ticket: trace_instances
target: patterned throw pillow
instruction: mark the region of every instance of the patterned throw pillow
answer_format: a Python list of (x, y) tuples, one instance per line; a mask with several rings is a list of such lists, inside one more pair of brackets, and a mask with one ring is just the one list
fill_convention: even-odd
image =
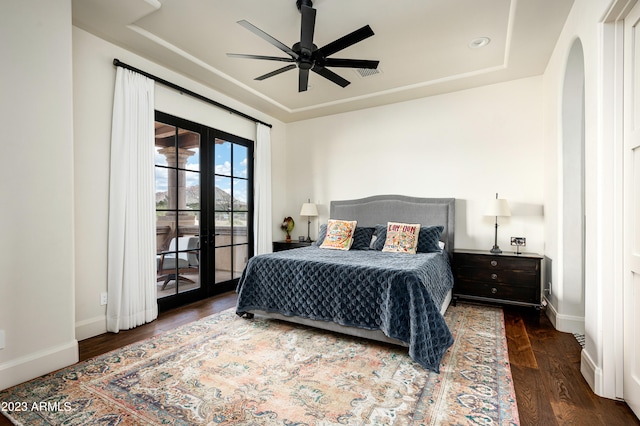
[[(367, 250), (371, 249), (370, 245), (372, 242), (372, 238), (375, 231), (375, 227), (360, 227), (356, 226), (353, 239), (352, 250)], [(326, 234), (327, 224), (321, 224), (320, 227), (317, 240), (311, 245), (320, 246), (324, 241)]]
[(394, 252), (415, 254), (417, 247), (421, 224), (412, 224), (392, 222), (388, 222), (385, 243), (382, 252)]
[(357, 221), (350, 221), (329, 219), (328, 221), (326, 234), (323, 243), (319, 246), (322, 248), (344, 250), (349, 250), (353, 242), (354, 231), (355, 231)]
[(444, 228), (443, 226), (428, 226), (420, 228), (417, 248), (417, 252), (422, 253), (438, 252), (441, 251), (440, 238)]

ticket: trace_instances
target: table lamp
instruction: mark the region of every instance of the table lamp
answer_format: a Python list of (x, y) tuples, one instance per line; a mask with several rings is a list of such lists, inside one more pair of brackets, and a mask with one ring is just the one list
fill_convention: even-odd
[(504, 217), (512, 216), (511, 215), (508, 203), (506, 199), (498, 199), (498, 193), (496, 193), (496, 198), (489, 203), (485, 211), (486, 216), (495, 216), (495, 228), (494, 245), (490, 251), (491, 253), (498, 254), (502, 252), (497, 243), (498, 219), (499, 216)]
[(315, 217), (319, 215), (318, 214), (317, 207), (315, 203), (311, 203), (309, 198), (309, 200), (307, 203), (303, 203), (300, 213), (300, 216), (306, 216), (308, 219), (308, 233), (306, 241), (311, 243), (310, 233), (310, 229), (311, 217)]

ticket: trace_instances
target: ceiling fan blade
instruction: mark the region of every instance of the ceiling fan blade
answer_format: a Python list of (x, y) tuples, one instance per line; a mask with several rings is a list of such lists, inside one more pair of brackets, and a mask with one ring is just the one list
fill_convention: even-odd
[(307, 69), (300, 69), (299, 72), (299, 92), (307, 91), (308, 87), (309, 74), (309, 70)]
[(321, 57), (326, 57), (346, 48), (363, 40), (374, 35), (373, 31), (369, 25), (367, 25), (330, 43), (318, 49), (317, 53)]
[(252, 24), (245, 20), (243, 20), (236, 22), (252, 32), (265, 40), (271, 44), (284, 52), (288, 54), (293, 58), (296, 59), (298, 58), (298, 54), (293, 51), (292, 49), (281, 42), (260, 29), (256, 27)]
[(296, 65), (292, 64), (284, 67), (271, 72), (255, 78), (255, 80), (264, 80), (266, 79), (295, 68), (296, 68)]
[(285, 62), (295, 62), (295, 59), (291, 58), (292, 57), (286, 58), (267, 56), (257, 55), (241, 54), (227, 53), (227, 57), (242, 58), (250, 59), (269, 60)]
[(316, 10), (310, 7), (302, 5), (300, 11), (302, 16), (301, 25), (300, 48), (304, 51), (306, 50), (308, 54), (311, 54), (313, 47), (314, 30), (315, 26), (316, 14)]
[(373, 69), (377, 69), (380, 61), (374, 60), (345, 59), (335, 58), (326, 58), (323, 62), (323, 66), (336, 67), (358, 68)]
[(332, 71), (320, 66), (315, 65), (311, 70), (340, 86), (344, 88), (351, 83)]

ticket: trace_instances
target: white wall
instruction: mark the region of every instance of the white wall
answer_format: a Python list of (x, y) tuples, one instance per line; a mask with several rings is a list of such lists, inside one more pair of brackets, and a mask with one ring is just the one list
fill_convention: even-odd
[[(615, 271), (617, 246), (622, 244), (615, 217), (617, 195), (621, 189), (616, 186), (616, 159), (615, 144), (607, 130), (606, 118), (614, 108), (604, 102), (611, 94), (602, 75), (610, 65), (605, 59), (613, 54), (603, 43), (603, 28), (600, 23), (613, 1), (607, 0), (575, 2), (543, 77), (545, 136), (545, 167), (546, 255), (553, 259), (552, 292), (548, 314), (559, 330), (572, 331), (577, 322), (583, 322), (586, 336), (586, 347), (582, 354), (582, 373), (595, 392), (600, 395), (612, 398), (622, 395), (616, 395), (616, 374), (615, 355), (616, 336), (621, 336), (621, 330), (616, 330), (615, 323), (622, 300), (615, 300), (616, 288), (623, 284), (614, 280), (620, 273)], [(563, 197), (563, 123), (561, 111), (564, 76), (570, 50), (577, 38), (582, 43), (584, 55), (585, 87), (585, 269), (584, 307), (572, 303), (579, 291), (566, 276), (565, 270), (574, 260), (563, 249), (562, 235), (564, 234), (563, 211), (565, 204)], [(619, 375), (622, 365), (617, 366)], [(605, 349), (609, 348), (607, 358)]]
[(3, 61), (0, 83), (0, 116), (2, 120), (2, 166), (0, 170), (2, 241), (0, 245), (0, 330), (5, 331), (6, 345), (0, 352), (0, 390), (76, 362), (78, 358), (74, 329), (73, 159), (72, 72), (71, 0), (23, 1), (0, 2), (0, 51)]
[[(106, 332), (105, 316), (107, 307), (100, 305), (100, 293), (106, 291), (109, 163), (112, 106), (115, 75), (115, 67), (111, 64), (114, 58), (255, 117), (273, 125), (272, 131), (273, 171), (273, 201), (275, 205), (282, 204), (285, 195), (284, 188), (285, 170), (282, 166), (285, 149), (285, 129), (282, 123), (154, 63), (103, 40), (81, 29), (73, 27), (73, 69), (75, 152), (74, 161), (76, 170), (74, 182), (75, 193), (76, 295), (76, 337), (80, 340)], [(255, 123), (157, 84), (156, 89), (156, 109), (255, 141)], [(279, 228), (274, 222), (274, 231)]]
[(294, 236), (306, 234), (305, 219), (298, 216), (302, 204), (308, 197), (319, 204), (320, 219), (313, 221), (313, 236), (319, 222), (326, 221), (330, 200), (358, 198), (379, 194), (400, 194), (424, 197), (456, 197), (456, 248), (489, 249), (493, 246), (495, 218), (483, 216), (486, 205), (497, 193), (509, 201), (513, 216), (499, 219), (498, 243), (504, 251), (511, 250), (509, 236), (527, 237), (527, 251), (544, 253), (544, 219), (542, 215), (544, 168), (541, 76), (385, 106), (289, 124), (287, 132), (288, 197), (286, 205), (274, 213), (275, 217), (293, 216), (297, 224)]

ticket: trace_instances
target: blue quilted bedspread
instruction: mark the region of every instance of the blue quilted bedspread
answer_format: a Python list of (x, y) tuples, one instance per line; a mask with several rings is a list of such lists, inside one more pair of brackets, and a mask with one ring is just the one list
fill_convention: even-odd
[(238, 299), (236, 311), (239, 316), (251, 310), (260, 310), (316, 320), (332, 321), (339, 324), (383, 331), (388, 336), (407, 343), (410, 356), (425, 368), (438, 372), (441, 359), (448, 348), (453, 342), (453, 338), (439, 310), (446, 294), (454, 286), (448, 255), (444, 253), (419, 253), (415, 255), (367, 250), (356, 250), (344, 251), (323, 249), (313, 246), (257, 256), (250, 259), (238, 285)]

